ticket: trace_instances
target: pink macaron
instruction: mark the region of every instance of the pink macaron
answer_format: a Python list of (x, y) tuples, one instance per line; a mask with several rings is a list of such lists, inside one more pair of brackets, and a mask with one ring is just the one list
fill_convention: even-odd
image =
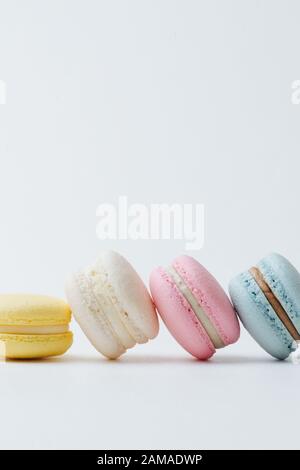
[(174, 259), (169, 268), (157, 267), (150, 275), (150, 288), (153, 300), (159, 313), (167, 327), (175, 339), (191, 354), (197, 358), (203, 360), (210, 358), (218, 348), (224, 347), (237, 341), (240, 333), (239, 323), (234, 310), (226, 294), (218, 282), (200, 263), (190, 256), (183, 255)]

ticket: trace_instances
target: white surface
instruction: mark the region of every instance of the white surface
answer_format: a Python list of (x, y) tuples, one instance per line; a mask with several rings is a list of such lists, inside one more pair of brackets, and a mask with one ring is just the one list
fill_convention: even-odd
[(147, 448), (203, 449), (218, 448), (299, 448), (297, 429), (300, 416), (299, 405), (300, 367), (289, 362), (282, 363), (270, 358), (257, 347), (256, 351), (245, 351), (246, 340), (221, 352), (206, 364), (192, 360), (163, 333), (157, 341), (138, 347), (116, 363), (103, 359), (83, 342), (66, 356), (44, 362), (0, 363), (1, 383), (1, 422), (5, 424), (1, 432), (1, 448), (13, 448), (17, 445), (23, 448), (118, 449)]
[[(7, 83), (7, 103), (0, 106), (0, 194), (1, 228), (0, 234), (1, 290), (62, 295), (66, 274), (92, 261), (100, 248), (112, 248), (127, 256), (146, 281), (154, 265), (166, 265), (185, 248), (183, 241), (128, 241), (100, 242), (96, 236), (96, 208), (102, 202), (117, 202), (118, 195), (127, 195), (131, 203), (205, 203), (205, 244), (201, 252), (191, 252), (226, 286), (231, 276), (248, 267), (271, 250), (281, 252), (300, 268), (299, 233), (299, 138), (300, 106), (291, 104), (291, 83), (300, 77), (299, 48), (299, 2), (268, 0), (147, 1), (53, 0), (0, 0), (0, 79)], [(164, 333), (149, 345), (137, 348), (119, 363), (107, 363), (90, 349), (77, 328), (74, 347), (66, 358), (37, 363), (1, 363), (0, 411), (1, 415), (0, 446), (13, 448), (166, 447), (173, 448), (298, 447), (299, 395), (300, 368), (289, 363), (274, 363), (246, 334), (237, 345), (220, 352), (208, 365), (194, 362)]]

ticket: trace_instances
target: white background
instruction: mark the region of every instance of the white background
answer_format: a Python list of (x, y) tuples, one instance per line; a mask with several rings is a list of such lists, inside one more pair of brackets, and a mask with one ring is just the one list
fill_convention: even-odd
[[(44, 293), (63, 297), (64, 279), (69, 272), (92, 261), (101, 248), (113, 248), (129, 258), (146, 282), (153, 266), (170, 263), (171, 258), (184, 251), (183, 241), (124, 241), (100, 242), (96, 236), (96, 207), (103, 202), (116, 203), (119, 195), (127, 195), (130, 203), (205, 203), (205, 245), (201, 251), (188, 253), (198, 258), (227, 288), (228, 280), (269, 252), (278, 250), (300, 268), (299, 233), (299, 136), (300, 106), (291, 105), (291, 83), (300, 77), (299, 46), (299, 1), (184, 0), (180, 1), (0, 0), (0, 78), (7, 83), (7, 104), (0, 106), (0, 226), (1, 291)], [(298, 448), (300, 367), (272, 360), (243, 330), (241, 340), (204, 364), (191, 359), (162, 327), (159, 337), (147, 345), (137, 347), (116, 363), (103, 360), (73, 323), (74, 347), (64, 357), (37, 362), (1, 362), (0, 367), (0, 448)]]

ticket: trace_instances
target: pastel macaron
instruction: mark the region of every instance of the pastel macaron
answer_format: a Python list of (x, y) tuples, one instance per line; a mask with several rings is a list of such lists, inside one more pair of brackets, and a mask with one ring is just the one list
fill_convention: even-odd
[(284, 257), (276, 253), (272, 253), (261, 260), (254, 266), (235, 277), (230, 283), (229, 290), (232, 301), (239, 316), (246, 329), (265, 351), (277, 359), (286, 359), (291, 352), (295, 350), (300, 339), (300, 274), (292, 264)]
[(63, 300), (41, 295), (17, 294), (2, 294), (0, 297), (0, 354), (2, 357), (19, 359), (29, 359), (40, 358), (50, 356), (60, 355), (66, 352), (72, 344), (72, 334), (69, 330), (69, 323), (71, 319), (71, 312), (69, 307)]
[(205, 360), (211, 357), (217, 349), (222, 348), (238, 340), (240, 331), (238, 319), (226, 294), (215, 278), (195, 259), (189, 256), (182, 255), (174, 259), (169, 267), (158, 267), (150, 275), (150, 290), (157, 309), (168, 329), (181, 346), (192, 355), (199, 359)]
[(127, 260), (119, 254), (113, 251), (105, 251), (100, 253), (95, 263), (82, 270), (71, 275), (66, 283), (65, 292), (75, 318), (90, 341), (98, 351), (108, 358), (115, 359), (137, 344), (145, 343), (156, 336), (159, 328), (157, 315), (151, 298), (141, 278)]

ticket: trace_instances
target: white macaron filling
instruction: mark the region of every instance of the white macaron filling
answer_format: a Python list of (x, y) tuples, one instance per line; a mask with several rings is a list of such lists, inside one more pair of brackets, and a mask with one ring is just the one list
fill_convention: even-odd
[(115, 293), (112, 285), (110, 284), (104, 271), (101, 271), (98, 263), (97, 269), (91, 268), (86, 270), (85, 274), (91, 286), (94, 296), (95, 296), (103, 315), (105, 315), (117, 336), (126, 349), (131, 347), (138, 343), (144, 343), (148, 341), (148, 339), (145, 335), (135, 324), (131, 319), (130, 312), (126, 312)]
[[(100, 328), (107, 339), (108, 345), (112, 342), (112, 350), (117, 352), (108, 354), (105, 352), (104, 354), (110, 357), (116, 356), (125, 352), (125, 348), (118, 336), (115, 332), (109, 320), (103, 311), (103, 309), (95, 295), (89, 278), (85, 272), (78, 272), (75, 277), (77, 286), (79, 290), (82, 301), (86, 307), (89, 317), (79, 319), (75, 310), (73, 315), (79, 320), (82, 327), (87, 323), (87, 330), (90, 331), (92, 324), (95, 332)], [(110, 350), (109, 345), (107, 350)], [(103, 349), (106, 349), (105, 345)]]
[(92, 270), (85, 272), (86, 278), (98, 306), (97, 315), (105, 318), (105, 323), (110, 329), (113, 335), (125, 350), (132, 347), (137, 343), (134, 337), (126, 327), (123, 321), (119, 311), (117, 302), (110, 296), (101, 275), (97, 272)]
[(142, 332), (135, 327), (132, 323), (127, 312), (122, 309), (121, 305), (114, 294), (113, 289), (105, 280), (106, 275), (92, 268), (89, 268), (84, 271), (76, 274), (76, 282), (81, 294), (83, 300), (88, 309), (89, 313), (92, 317), (94, 322), (98, 324), (103, 332), (112, 343), (111, 346), (112, 350), (109, 353), (102, 351), (108, 356), (112, 358), (117, 357), (128, 349), (134, 346), (137, 342), (142, 343), (148, 340)]

